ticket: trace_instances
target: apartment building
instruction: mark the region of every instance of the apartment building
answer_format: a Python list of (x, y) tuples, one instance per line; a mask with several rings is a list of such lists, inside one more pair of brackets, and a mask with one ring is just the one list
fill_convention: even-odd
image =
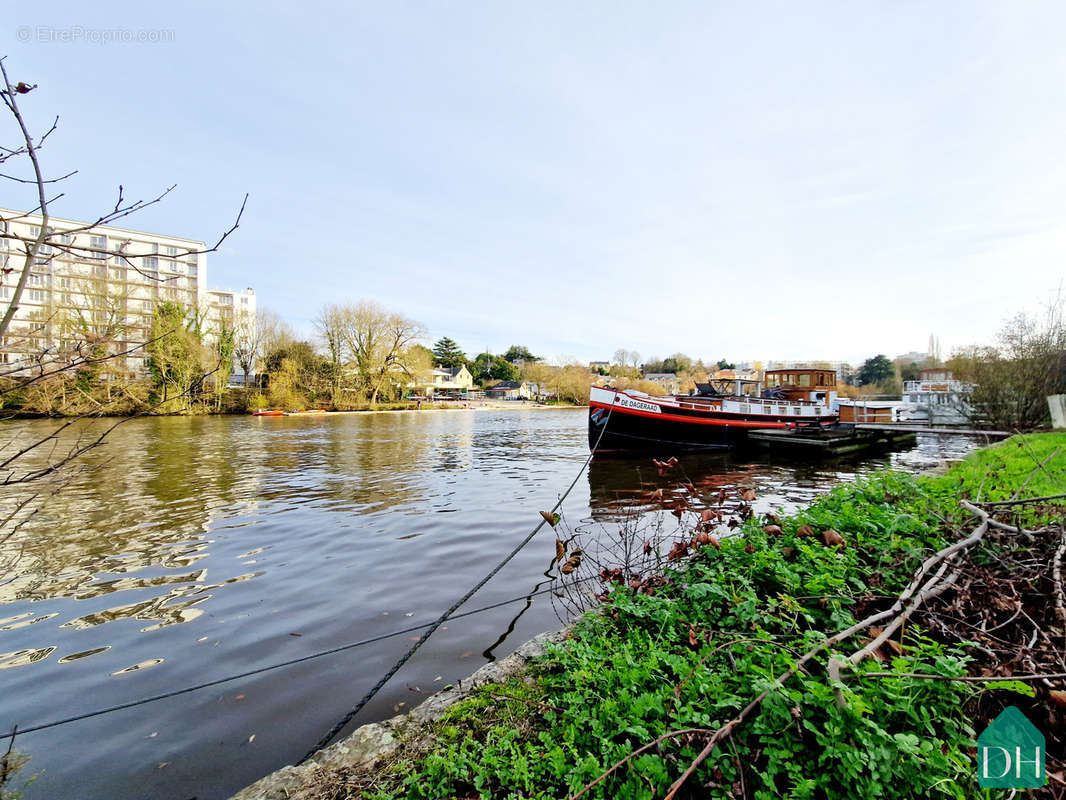
[[(212, 291), (207, 288), (207, 262), (204, 241), (101, 225), (89, 228), (88, 223), (50, 217), (48, 238), (37, 254), (13, 322), (0, 344), (0, 363), (14, 364), (41, 352), (63, 353), (78, 337), (106, 339), (112, 352), (126, 351), (149, 340), (154, 310), (159, 302), (170, 301), (201, 310), (210, 332), (220, 320), (233, 321), (232, 309), (248, 309), (254, 321), (254, 291), (234, 292)], [(24, 245), (15, 237), (32, 241), (40, 234), (41, 217), (0, 208), (0, 307), (10, 303), (24, 263)], [(145, 354), (140, 349), (113, 367), (136, 373), (144, 371)]]

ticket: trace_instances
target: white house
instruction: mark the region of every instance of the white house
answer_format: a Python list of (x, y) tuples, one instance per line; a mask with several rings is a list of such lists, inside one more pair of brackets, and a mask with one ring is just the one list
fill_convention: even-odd
[(430, 371), (428, 378), (424, 380), (408, 382), (407, 388), (422, 391), (428, 396), (444, 392), (464, 392), (470, 390), (473, 386), (473, 379), (471, 374), (465, 366), (453, 368), (444, 368), (436, 367)]

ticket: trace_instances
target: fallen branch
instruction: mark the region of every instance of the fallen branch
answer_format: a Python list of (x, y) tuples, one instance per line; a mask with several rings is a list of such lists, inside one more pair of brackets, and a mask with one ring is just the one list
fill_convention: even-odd
[(632, 759), (665, 741), (669, 739), (691, 733), (716, 734), (720, 732), (702, 728), (687, 728), (666, 733), (649, 743), (632, 752), (616, 763), (594, 780), (586, 785), (576, 794), (571, 796), (568, 800), (577, 800), (596, 785), (604, 780)]
[(1066, 499), (1066, 493), (1017, 500), (1016, 499), (1001, 501), (988, 501), (975, 503), (976, 505), (985, 506), (1011, 506), (1028, 504), (1060, 499)]
[(878, 672), (867, 672), (856, 676), (861, 678), (870, 677), (894, 677), (980, 683), (985, 682), (1018, 681), (1022, 682), (1066, 678), (1066, 673), (1052, 673), (994, 676), (948, 676), (924, 673)]
[(1064, 597), (1061, 570), (1061, 563), (1064, 552), (1066, 552), (1066, 530), (1062, 534), (1060, 544), (1056, 551), (1053, 561), (1053, 578), (1056, 592), (1055, 601), (1056, 608), (1063, 626), (1064, 636), (1066, 636), (1066, 604), (1064, 604)]
[(565, 713), (564, 709), (535, 699), (522, 697), (481, 687), (474, 690), (497, 699), (501, 699), (517, 701), (532, 705), (538, 706), (545, 710), (549, 710), (561, 713)]

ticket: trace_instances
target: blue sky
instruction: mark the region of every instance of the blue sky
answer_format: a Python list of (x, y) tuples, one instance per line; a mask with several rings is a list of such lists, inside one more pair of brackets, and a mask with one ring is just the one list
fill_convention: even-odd
[[(59, 113), (61, 126), (42, 156), (52, 175), (79, 168), (53, 213), (88, 218), (109, 204), (118, 183), (140, 198), (178, 182), (176, 193), (128, 226), (209, 240), (227, 227), (245, 191), (251, 195), (242, 227), (208, 265), (212, 285), (255, 288), (260, 301), (305, 331), (324, 303), (371, 298), (423, 322), (433, 338), (449, 334), (471, 354), (519, 343), (548, 358), (607, 359), (621, 346), (654, 357), (678, 351), (712, 359), (847, 359), (922, 349), (933, 332), (945, 348), (990, 340), (1006, 316), (1051, 300), (1063, 280), (1066, 249), (1066, 3), (923, 3), (896, 0), (879, 3), (404, 3), (359, 3), (342, 10), (315, 3), (95, 3), (21, 4), (6, 15), (4, 52), (12, 78), (40, 85), (22, 104), (39, 127)], [(40, 41), (75, 28), (170, 31), (166, 42)], [(0, 206), (25, 206), (24, 195), (7, 185)]]

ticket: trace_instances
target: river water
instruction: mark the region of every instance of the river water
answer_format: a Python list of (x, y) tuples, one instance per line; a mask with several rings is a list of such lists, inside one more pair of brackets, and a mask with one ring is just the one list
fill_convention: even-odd
[[(586, 411), (529, 409), (262, 418), (234, 417), (139, 419), (125, 423), (78, 463), (79, 467), (22, 511), (38, 510), (0, 549), (0, 730), (32, 726), (247, 671), (432, 621), (528, 533), (570, 484), (587, 456)], [(16, 747), (33, 758), (23, 773), (39, 775), (24, 793), (27, 800), (70, 798), (216, 800), (299, 758), (372, 686), (419, 634), (413, 630), (376, 643), (157, 702), (19, 736)], [(676, 469), (662, 476), (648, 458), (595, 460), (564, 502), (560, 535), (580, 542), (597, 568), (621, 551), (620, 539), (666, 536), (679, 524), (671, 510), (682, 493), (695, 508), (736, 485), (756, 488), (756, 511), (796, 508), (839, 482), (887, 465), (918, 471), (964, 454), (973, 443), (924, 435), (910, 450), (857, 461), (817, 465), (717, 455), (684, 457)], [(550, 588), (556, 590), (446, 623), (348, 727), (392, 716), (564, 620), (584, 603), (581, 585), (554, 583), (555, 534), (547, 527), (462, 609), (478, 608)], [(2, 423), (6, 451), (56, 428), (52, 421)]]

